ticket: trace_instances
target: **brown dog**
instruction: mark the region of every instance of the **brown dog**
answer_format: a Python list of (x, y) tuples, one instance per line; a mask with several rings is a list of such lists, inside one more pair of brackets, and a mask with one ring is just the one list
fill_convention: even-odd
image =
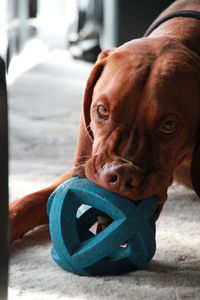
[[(200, 20), (184, 17), (175, 17), (163, 23), (147, 37), (131, 41), (118, 48), (105, 51), (100, 55), (91, 73), (86, 86), (80, 130), (75, 159), (74, 168), (62, 176), (50, 187), (41, 191), (34, 193), (12, 203), (10, 209), (10, 213), (12, 240), (21, 237), (24, 233), (38, 225), (47, 223), (46, 208), (46, 202), (49, 196), (60, 183), (74, 175), (85, 176), (105, 188), (136, 201), (152, 195), (156, 196), (159, 204), (158, 216), (167, 197), (167, 190), (173, 180), (174, 175), (185, 184), (192, 185), (190, 178), (190, 166), (192, 161), (192, 176), (195, 189), (199, 193), (197, 174), (199, 162), (199, 152), (197, 146), (199, 137), (200, 101)], [(158, 19), (174, 11), (189, 10), (200, 11), (200, 0), (188, 1), (180, 0), (174, 2)]]

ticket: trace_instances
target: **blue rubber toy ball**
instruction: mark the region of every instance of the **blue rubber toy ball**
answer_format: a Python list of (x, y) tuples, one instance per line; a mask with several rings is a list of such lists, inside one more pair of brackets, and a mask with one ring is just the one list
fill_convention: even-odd
[[(142, 200), (137, 205), (128, 199), (98, 186), (89, 180), (75, 177), (60, 185), (49, 198), (47, 206), (49, 221), (50, 232), (53, 246), (51, 254), (55, 262), (63, 269), (81, 275), (89, 276), (104, 275), (116, 275), (132, 271), (143, 268), (149, 263), (155, 253), (156, 246), (155, 239), (155, 225), (153, 221), (153, 216), (157, 207), (157, 201), (153, 197)], [(97, 221), (100, 215), (111, 217), (113, 221), (110, 225), (98, 234), (93, 233), (89, 230)]]

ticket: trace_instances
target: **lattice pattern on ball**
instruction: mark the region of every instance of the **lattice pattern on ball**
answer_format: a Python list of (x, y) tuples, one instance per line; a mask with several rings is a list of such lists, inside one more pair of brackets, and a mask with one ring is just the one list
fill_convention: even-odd
[[(50, 197), (48, 203), (47, 209), (49, 216), (49, 220), (50, 232), (53, 245), (52, 252), (52, 256), (59, 266), (68, 271), (81, 275), (89, 276), (94, 275), (119, 274), (143, 268), (147, 265), (154, 255), (156, 247), (155, 240), (155, 225), (152, 217), (157, 207), (156, 199), (152, 197), (143, 200), (137, 205), (128, 199), (99, 187), (89, 180), (75, 177), (61, 184)], [(91, 226), (98, 220), (98, 216), (103, 213), (112, 218), (113, 221), (107, 228), (96, 235), (90, 231)]]

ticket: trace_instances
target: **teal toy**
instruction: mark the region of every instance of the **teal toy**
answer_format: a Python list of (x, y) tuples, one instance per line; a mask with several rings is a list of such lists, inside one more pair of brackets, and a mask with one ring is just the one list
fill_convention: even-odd
[[(63, 269), (80, 275), (90, 276), (103, 275), (116, 275), (132, 271), (143, 268), (149, 263), (155, 253), (156, 246), (155, 239), (155, 225), (153, 220), (153, 216), (157, 207), (157, 200), (153, 197), (142, 200), (137, 205), (128, 199), (98, 186), (89, 180), (75, 177), (60, 185), (49, 198), (47, 206), (47, 210), (49, 217), (49, 224), (51, 237), (53, 246), (51, 254), (55, 262)], [(99, 215), (106, 215), (112, 218), (113, 222), (105, 229), (97, 234), (91, 232), (89, 228), (97, 222)]]

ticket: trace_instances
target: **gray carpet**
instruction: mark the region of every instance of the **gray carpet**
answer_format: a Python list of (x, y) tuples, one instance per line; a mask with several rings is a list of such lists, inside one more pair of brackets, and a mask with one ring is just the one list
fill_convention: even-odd
[[(67, 299), (89, 299), (93, 300), (114, 299), (163, 299), (167, 300), (180, 299), (200, 300), (200, 201), (191, 190), (179, 185), (175, 184), (169, 189), (169, 197), (162, 214), (157, 224), (157, 252), (147, 269), (116, 277), (111, 276), (94, 278), (80, 277), (61, 270), (52, 260), (50, 256), (51, 245), (47, 226), (42, 226), (27, 234), (24, 238), (13, 243), (12, 248), (10, 265), (9, 300), (22, 299), (36, 300)], [(10, 167), (10, 192), (11, 200), (48, 185), (59, 175), (72, 165), (73, 154), (75, 147), (83, 90), (91, 65), (83, 62), (72, 61), (66, 52), (54, 50), (48, 54), (43, 62), (19, 77), (9, 86), (9, 94), (11, 146), (10, 151), (11, 162)]]

